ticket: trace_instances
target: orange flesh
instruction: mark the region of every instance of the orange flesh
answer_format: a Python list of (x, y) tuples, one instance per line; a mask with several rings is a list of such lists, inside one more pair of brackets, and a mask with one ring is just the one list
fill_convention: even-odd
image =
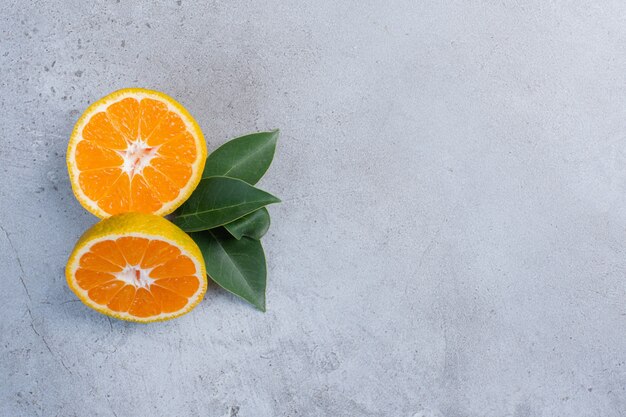
[(181, 189), (186, 186), (192, 175), (192, 166), (198, 154), (194, 138), (179, 115), (169, 110), (165, 103), (151, 98), (125, 98), (109, 106), (106, 110), (94, 114), (82, 130), (82, 139), (76, 146), (75, 154), (79, 185), (86, 196), (97, 204), (99, 208), (111, 215), (131, 211), (153, 213), (169, 202), (177, 198)]
[(116, 312), (126, 312), (131, 315), (144, 318), (178, 311), (186, 306), (189, 298), (196, 293), (200, 285), (195, 264), (175, 246), (161, 240), (136, 237), (122, 237), (114, 240), (107, 240), (96, 243), (81, 258), (75, 276), (78, 286), (85, 291), (91, 300)]

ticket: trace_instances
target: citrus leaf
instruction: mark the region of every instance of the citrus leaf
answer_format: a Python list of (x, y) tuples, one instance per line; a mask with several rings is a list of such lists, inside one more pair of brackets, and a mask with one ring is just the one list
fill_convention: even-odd
[(254, 185), (262, 177), (269, 167), (273, 158), (279, 133), (278, 129), (271, 131), (254, 133), (233, 139), (223, 145), (209, 155), (206, 162), (202, 178), (207, 178), (215, 176), (225, 176), (240, 179)]
[(279, 199), (264, 191), (258, 189), (241, 180), (227, 177), (211, 177), (201, 180), (198, 186), (187, 201), (176, 211), (173, 222), (185, 231), (190, 232), (212, 229), (226, 224), (238, 219), (269, 204), (281, 202)]
[(270, 225), (270, 217), (266, 208), (264, 207), (228, 224), (224, 225), (225, 229), (233, 236), (237, 239), (241, 239), (244, 235), (259, 241), (263, 237), (268, 230)]
[(211, 279), (223, 288), (250, 303), (262, 311), (265, 311), (266, 267), (265, 256), (260, 242), (247, 237), (237, 240), (220, 228), (189, 234), (199, 246), (205, 260), (207, 273)]

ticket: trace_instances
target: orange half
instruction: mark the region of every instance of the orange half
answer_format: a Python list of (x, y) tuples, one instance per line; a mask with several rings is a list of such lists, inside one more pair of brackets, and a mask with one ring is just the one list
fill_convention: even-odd
[(178, 102), (163, 93), (139, 88), (130, 88), (117, 91), (97, 101), (89, 107), (75, 125), (68, 147), (67, 163), (73, 191), (79, 201), (88, 211), (101, 218), (125, 212), (140, 212), (164, 215), (171, 213), (188, 198), (200, 181), (207, 155), (206, 143), (197, 122)]
[(86, 232), (78, 242), (71, 255), (66, 268), (66, 277), (69, 286), (86, 305), (106, 315), (120, 319), (141, 322), (150, 322), (170, 319), (187, 313), (201, 301), (207, 289), (205, 266), (201, 252), (193, 240), (184, 232), (164, 218), (149, 214), (137, 213), (125, 213), (102, 220)]

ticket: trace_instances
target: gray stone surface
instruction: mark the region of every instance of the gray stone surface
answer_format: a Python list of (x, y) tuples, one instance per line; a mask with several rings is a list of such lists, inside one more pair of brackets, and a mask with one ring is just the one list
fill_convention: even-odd
[[(621, 1), (283, 1), (17, 1), (1, 0), (0, 34), (0, 416), (372, 416), (453, 417), (626, 416), (626, 4)], [(179, 99), (201, 123), (211, 150), (235, 135), (277, 127), (283, 129), (276, 160), (260, 186), (285, 200), (271, 209), (274, 224), (264, 242), (269, 260), (268, 312), (264, 315), (213, 286), (198, 308), (180, 320), (145, 326), (111, 320), (83, 306), (66, 286), (62, 269), (77, 237), (96, 221), (72, 197), (65, 165), (65, 150), (72, 126), (89, 102), (127, 85), (159, 89)]]

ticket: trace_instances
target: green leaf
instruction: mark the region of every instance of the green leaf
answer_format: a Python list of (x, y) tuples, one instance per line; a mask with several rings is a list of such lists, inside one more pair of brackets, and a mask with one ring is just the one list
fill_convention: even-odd
[(201, 180), (198, 186), (187, 201), (176, 211), (173, 222), (185, 231), (190, 232), (212, 229), (224, 225), (240, 218), (269, 204), (281, 202), (279, 199), (264, 191), (258, 189), (239, 179), (223, 177), (211, 177)]
[(272, 131), (254, 133), (233, 139), (226, 143), (210, 154), (207, 159), (202, 178), (206, 178), (216, 176), (224, 176), (241, 179), (252, 185), (254, 185), (262, 177), (269, 167), (273, 158), (279, 133), (278, 129)]
[(266, 233), (270, 226), (270, 217), (266, 208), (261, 208), (239, 219), (225, 225), (225, 229), (233, 236), (237, 239), (241, 239), (244, 235), (259, 241)]
[(262, 311), (265, 311), (266, 267), (265, 256), (260, 242), (247, 237), (237, 240), (221, 229), (214, 229), (190, 234), (199, 247), (203, 255), (209, 277), (224, 289), (247, 301)]

